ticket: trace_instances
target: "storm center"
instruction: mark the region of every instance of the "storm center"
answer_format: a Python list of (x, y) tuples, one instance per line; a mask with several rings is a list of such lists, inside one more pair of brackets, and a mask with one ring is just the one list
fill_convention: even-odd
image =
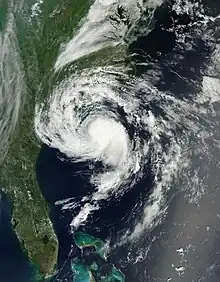
[(128, 136), (125, 129), (123, 125), (111, 118), (103, 117), (100, 116), (95, 118), (89, 123), (88, 128), (88, 134), (90, 138), (93, 148), (97, 151), (104, 162), (113, 166), (119, 165), (125, 161), (129, 150), (128, 146), (129, 142)]

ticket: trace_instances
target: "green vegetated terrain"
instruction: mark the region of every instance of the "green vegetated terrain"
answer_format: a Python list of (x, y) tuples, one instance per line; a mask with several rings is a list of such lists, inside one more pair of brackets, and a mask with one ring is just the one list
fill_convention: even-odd
[(29, 16), (31, 11), (25, 6), (23, 12), (16, 14), (17, 37), (19, 43), (21, 59), (24, 71), (25, 88), (23, 95), (24, 102), (21, 111), (17, 127), (12, 139), (9, 151), (0, 168), (0, 185), (6, 193), (9, 199), (13, 204), (13, 216), (12, 221), (14, 229), (22, 245), (27, 252), (30, 259), (39, 269), (44, 276), (48, 276), (54, 272), (57, 256), (58, 244), (49, 215), (49, 208), (42, 196), (37, 184), (35, 172), (35, 164), (41, 145), (35, 136), (33, 129), (34, 110), (36, 101), (40, 98), (46, 85), (54, 61), (59, 51), (60, 44), (71, 38), (74, 29), (79, 21), (86, 13), (88, 9), (88, 0), (72, 1), (56, 1), (52, 0), (41, 4), (41, 8), (42, 12), (38, 18), (33, 18), (31, 23)]
[[(56, 264), (58, 248), (58, 244), (49, 215), (50, 208), (42, 196), (36, 180), (35, 167), (36, 161), (41, 145), (34, 132), (34, 116), (36, 103), (44, 101), (50, 93), (51, 85), (54, 75), (53, 70), (53, 66), (60, 51), (61, 44), (68, 42), (73, 36), (77, 26), (80, 21), (87, 13), (92, 1), (84, 0), (51, 0), (40, 3), (40, 11), (37, 16), (30, 18), (31, 11), (29, 6), (24, 6), (20, 12), (15, 15), (19, 50), (21, 57), (21, 64), (24, 71), (24, 77), (25, 87), (23, 95), (23, 101), (16, 130), (13, 135), (8, 153), (1, 166), (0, 171), (0, 187), (2, 187), (13, 204), (13, 214), (12, 221), (14, 229), (23, 247), (31, 261), (32, 266), (35, 265), (40, 272), (35, 281), (41, 281), (43, 277), (47, 277), (54, 273)], [(78, 68), (85, 68), (99, 66), (103, 65), (116, 64), (125, 58), (125, 48), (120, 46), (103, 49), (95, 54), (92, 54), (74, 63), (71, 72)]]

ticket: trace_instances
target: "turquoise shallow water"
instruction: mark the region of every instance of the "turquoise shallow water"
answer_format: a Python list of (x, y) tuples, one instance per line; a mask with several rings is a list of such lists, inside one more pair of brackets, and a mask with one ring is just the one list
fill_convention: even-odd
[[(53, 59), (53, 52), (57, 52), (56, 46), (50, 50), (52, 56), (40, 71), (34, 64), (42, 63), (41, 58), (37, 58), (34, 48), (38, 51), (43, 60), (44, 50), (39, 50), (42, 44), (44, 47), (43, 36), (37, 47), (32, 45), (36, 39), (35, 28), (41, 37), (42, 35), (39, 31), (39, 26), (46, 24), (46, 18), (59, 1), (54, 1), (43, 3), (43, 1), (24, 1), (19, 3), (12, 1), (2, 1), (1, 12), (0, 18), (1, 28), (1, 65), (3, 66), (1, 76), (1, 94), (4, 101), (4, 106), (1, 113), (1, 122), (4, 123), (1, 128), (5, 127), (2, 132), (1, 148), (2, 152), (0, 158), (4, 158), (12, 135), (18, 123), (20, 116), (23, 115), (23, 103), (32, 103), (39, 98), (37, 94), (38, 84), (39, 78), (43, 75), (43, 79), (47, 80), (47, 73), (49, 73)], [(7, 210), (6, 199), (2, 199), (1, 206), (2, 211), (1, 224), (1, 232), (4, 236), (2, 240), (1, 253), (1, 259), (4, 263), (0, 269), (2, 272), (1, 280), (5, 282), (18, 281), (26, 282), (33, 281), (42, 281), (41, 277), (38, 273), (36, 266), (28, 259), (24, 250), (21, 246), (11, 225), (11, 216)], [(79, 15), (76, 16), (75, 25), (78, 17), (79, 20), (86, 6), (76, 4), (74, 9), (79, 9)], [(68, 257), (68, 252), (65, 258), (58, 258), (62, 267)], [(68, 281), (73, 279), (70, 269), (64, 276), (68, 276)], [(49, 280), (60, 281), (60, 275), (55, 275), (55, 278), (49, 278)], [(18, 269), (20, 271), (11, 272), (9, 268)], [(61, 35), (64, 36), (69, 33), (66, 31)], [(21, 262), (14, 268), (17, 261)], [(88, 281), (89, 277), (87, 272), (87, 277), (85, 281)], [(116, 276), (117, 270), (113, 270)], [(77, 281), (81, 281), (80, 277)], [(28, 68), (31, 64), (31, 69)], [(71, 242), (75, 241), (72, 238)], [(72, 265), (73, 270), (75, 265)], [(5, 254), (7, 251), (7, 258)]]
[[(56, 104), (58, 110), (53, 127), (48, 129), (44, 118), (38, 125), (42, 130), (39, 135), (47, 145), (43, 145), (36, 161), (36, 173), (41, 192), (51, 209), (51, 217), (60, 245), (57, 266), (58, 272), (52, 280), (60, 282), (74, 281), (73, 271), (79, 275), (74, 278), (84, 282), (88, 280), (89, 272), (93, 272), (98, 282), (123, 281), (124, 277), (126, 282), (169, 281), (198, 281), (202, 265), (207, 271), (206, 281), (217, 282), (219, 265), (209, 266), (213, 257), (218, 261), (217, 242), (216, 234), (219, 224), (217, 220), (218, 204), (216, 200), (219, 196), (217, 186), (219, 182), (217, 167), (219, 157), (216, 145), (219, 141), (219, 99), (217, 78), (219, 78), (218, 61), (219, 26), (215, 17), (219, 10), (217, 4), (213, 12), (210, 6), (198, 13), (198, 5), (184, 7), (166, 5), (155, 12), (153, 21), (148, 22), (144, 16), (139, 23), (148, 26), (152, 31), (143, 29), (124, 54), (126, 63), (134, 66), (128, 70), (123, 68), (123, 75), (116, 71), (110, 74), (117, 77), (112, 83), (108, 72), (102, 69), (94, 73), (89, 71), (83, 76), (76, 71), (77, 78), (71, 86), (71, 90), (60, 88), (69, 100)], [(30, 101), (34, 113), (34, 102), (45, 99), (50, 91), (56, 89), (54, 85), (75, 72), (76, 68), (86, 66), (93, 69), (89, 59), (78, 60), (93, 50), (98, 51), (102, 46), (102, 41), (112, 46), (116, 42), (110, 40), (102, 30), (109, 31), (109, 25), (104, 21), (96, 28), (96, 13), (92, 14), (90, 24), (86, 26), (86, 32), (76, 40), (72, 40), (73, 30), (79, 20), (86, 12), (87, 3), (76, 1), (73, 6), (70, 2), (51, 13), (56, 2), (44, 2), (40, 11), (37, 5), (30, 23), (32, 1), (10, 6), (13, 11), (8, 27), (4, 12), (8, 9), (2, 9), (1, 36), (9, 35), (6, 41), (2, 41), (0, 52), (4, 53), (4, 65), (9, 66), (7, 74), (1, 72), (6, 100), (5, 110), (10, 105), (10, 110), (1, 113), (9, 127), (2, 127), (1, 151), (5, 154), (9, 138), (21, 113), (23, 100)], [(117, 168), (117, 163), (124, 155), (111, 154), (110, 159), (117, 162), (113, 166), (102, 164), (102, 157), (94, 162), (94, 151), (86, 151), (87, 155), (91, 154), (93, 159), (88, 161), (78, 156), (76, 161), (70, 153), (76, 153), (75, 148), (71, 142), (73, 124), (67, 123), (78, 109), (71, 98), (72, 88), (76, 92), (83, 119), (102, 113), (106, 116), (110, 115), (117, 122), (123, 125), (132, 144), (130, 148), (132, 157), (137, 154), (139, 159), (143, 158), (142, 162), (137, 163), (135, 173), (128, 179), (124, 179), (120, 169), (126, 168), (127, 162)], [(1, 231), (5, 236), (1, 246), (11, 256), (7, 260), (1, 259), (5, 264), (3, 282), (16, 282), (21, 278), (25, 282), (31, 279), (39, 282), (42, 278), (30, 277), (31, 268), (14, 234), (9, 221), (10, 207), (4, 198), (1, 202)], [(112, 245), (111, 253), (106, 261), (94, 245), (90, 244), (84, 248), (74, 241), (75, 219), (82, 209), (89, 206), (94, 208), (84, 221), (83, 217), (78, 227), (80, 231), (88, 233)], [(94, 195), (94, 183), (90, 179), (100, 180), (98, 172), (113, 172), (116, 167), (120, 177), (115, 179), (123, 180), (117, 195), (96, 202), (91, 200)], [(9, 277), (15, 273), (7, 271), (10, 263), (20, 257), (23, 265), (19, 267), (18, 278)], [(66, 41), (71, 43), (61, 57), (57, 60), (60, 45)], [(114, 100), (114, 90), (119, 98), (121, 94), (134, 99), (129, 105), (122, 99)], [(107, 137), (111, 136), (108, 131), (103, 135), (100, 129), (96, 131), (102, 134), (99, 145)], [(137, 100), (139, 107), (137, 112), (129, 111)], [(24, 96), (22, 89), (26, 87), (32, 94)], [(53, 14), (60, 15), (61, 21), (53, 21)], [(23, 67), (28, 70), (25, 74), (26, 85), (21, 85), (24, 77)], [(18, 90), (16, 96), (10, 96), (12, 87)], [(123, 22), (127, 22), (120, 10), (116, 9)], [(54, 75), (52, 68), (55, 64), (59, 71)], [(95, 56), (91, 59), (99, 66), (100, 62)], [(192, 245), (196, 246), (192, 254), (189, 249)], [(76, 17), (71, 17), (71, 7), (74, 11)], [(64, 127), (64, 131), (52, 131), (55, 129)], [(17, 33), (11, 28), (15, 23)], [(94, 137), (96, 130), (92, 130), (90, 134)], [(79, 123), (78, 132), (83, 136)], [(64, 205), (56, 204), (65, 199)], [(120, 129), (114, 137), (119, 138)], [(72, 159), (68, 158), (64, 153), (69, 153)], [(202, 256), (196, 257), (197, 250)], [(93, 36), (87, 41), (91, 31)], [(106, 93), (104, 99), (100, 94)], [(188, 261), (182, 258), (187, 255)], [(76, 65), (71, 61), (76, 59)], [(89, 205), (83, 204), (88, 200)], [(109, 83), (111, 87), (105, 87)], [(107, 125), (112, 123), (101, 123)]]

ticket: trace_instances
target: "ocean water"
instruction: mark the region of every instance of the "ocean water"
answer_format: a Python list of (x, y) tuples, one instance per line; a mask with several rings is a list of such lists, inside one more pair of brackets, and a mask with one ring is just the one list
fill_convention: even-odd
[(26, 254), (22, 248), (18, 239), (14, 231), (13, 232), (13, 227), (11, 223), (12, 204), (7, 200), (6, 195), (2, 194), (0, 201), (0, 232), (1, 236), (0, 239), (0, 277), (1, 281), (8, 282), (16, 281), (17, 282), (25, 282), (31, 281), (34, 276), (33, 270), (29, 264), (29, 260)]
[[(94, 186), (90, 182), (90, 178), (95, 169), (100, 171), (103, 168), (101, 162), (93, 163), (93, 169), (91, 172), (91, 162), (80, 162), (75, 163), (71, 160), (67, 159), (57, 150), (44, 145), (41, 150), (36, 165), (36, 172), (39, 185), (42, 193), (51, 208), (51, 217), (59, 242), (58, 267), (59, 271), (57, 275), (57, 279), (70, 279), (70, 269), (71, 259), (81, 256), (78, 248), (74, 245), (72, 228), (71, 230), (70, 226), (72, 219), (80, 210), (80, 203), (84, 197), (91, 195), (94, 190)], [(80, 230), (107, 242), (110, 236), (113, 244), (115, 242), (120, 233), (131, 225), (139, 216), (136, 214), (131, 215), (130, 212), (135, 205), (140, 205), (139, 213), (143, 202), (150, 193), (152, 186), (152, 179), (150, 173), (146, 173), (144, 180), (132, 190), (125, 194), (124, 197), (110, 201), (103, 201), (100, 208), (89, 218), (89, 222), (80, 228)], [(76, 209), (63, 209), (59, 202), (65, 199), (71, 199), (71, 205), (76, 204)], [(119, 255), (117, 254), (110, 261), (120, 268), (120, 264), (118, 263)], [(127, 256), (127, 252), (122, 247), (120, 256), (124, 257)]]
[[(100, 0), (93, 3), (71, 38), (61, 46), (51, 71), (55, 81), (47, 98), (42, 103), (37, 103), (34, 124), (35, 132), (43, 144), (36, 162), (36, 174), (40, 189), (50, 208), (50, 214), (59, 242), (58, 271), (54, 278), (55, 281), (72, 281), (71, 264), (72, 259), (81, 256), (80, 250), (74, 245), (73, 236), (75, 230), (84, 231), (103, 240), (109, 252), (107, 260), (112, 263), (124, 273), (127, 282), (168, 281), (219, 281), (219, 234), (220, 228), (219, 217), (219, 139), (219, 110), (220, 106), (219, 79), (219, 6), (203, 1), (204, 7), (200, 8), (201, 1), (172, 1), (172, 5), (167, 4), (156, 10), (161, 1), (125, 1), (126, 8), (131, 15), (131, 27), (138, 22), (141, 30), (125, 29), (125, 17), (119, 22), (116, 30), (106, 20), (117, 2)], [(126, 53), (126, 60), (134, 67), (120, 66), (114, 63), (110, 66), (97, 66), (90, 65), (84, 70), (78, 69), (74, 72), (71, 65), (93, 52), (97, 52), (106, 47), (110, 48), (128, 44), (128, 38), (132, 38)], [(34, 18), (41, 14), (40, 2), (33, 7)], [(146, 2), (152, 9), (150, 13), (144, 12)]]
[[(165, 5), (156, 10), (152, 22), (143, 16), (138, 24), (148, 25), (148, 30), (142, 30), (128, 48), (128, 58), (135, 68), (128, 71), (117, 66), (96, 68), (91, 66), (86, 70), (68, 74), (52, 88), (46, 110), (41, 106), (37, 107), (35, 126), (36, 133), (47, 146), (42, 149), (38, 162), (38, 176), (42, 192), (53, 207), (52, 214), (58, 220), (55, 225), (61, 238), (65, 236), (64, 247), (60, 249), (61, 265), (75, 249), (71, 245), (74, 230), (82, 230), (107, 241), (110, 250), (108, 260), (116, 265), (125, 275), (127, 282), (140, 281), (219, 281), (219, 255), (217, 249), (219, 228), (217, 199), (219, 195), (218, 161), (219, 157), (218, 150), (214, 144), (219, 138), (218, 127), (219, 91), (216, 83), (219, 79), (218, 64), (212, 62), (219, 57), (219, 24), (215, 13), (209, 7), (201, 11), (196, 1), (187, 1), (183, 4), (175, 0), (173, 6)], [(118, 38), (126, 33), (122, 27), (114, 40), (105, 40), (100, 28), (108, 6), (107, 2), (100, 8), (97, 0), (89, 12), (78, 32), (62, 49), (54, 66), (55, 72), (62, 72), (62, 67), (67, 67), (82, 57), (107, 45), (111, 46), (118, 43)], [(95, 17), (101, 12), (93, 12), (98, 6), (104, 14), (102, 18)], [(107, 23), (103, 23), (105, 33), (111, 32), (111, 28)], [(123, 124), (125, 131), (119, 129), (118, 124)], [(104, 149), (100, 151), (97, 143)]]

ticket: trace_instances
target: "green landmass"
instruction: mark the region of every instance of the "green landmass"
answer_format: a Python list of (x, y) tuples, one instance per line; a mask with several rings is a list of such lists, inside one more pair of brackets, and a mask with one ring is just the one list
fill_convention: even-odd
[(12, 221), (14, 229), (23, 247), (31, 261), (39, 270), (39, 275), (35, 276), (36, 281), (41, 281), (42, 279), (54, 273), (56, 264), (57, 256), (58, 244), (49, 215), (49, 209), (48, 205), (42, 196), (37, 183), (35, 172), (35, 164), (41, 145), (35, 136), (33, 129), (33, 124), (36, 101), (48, 94), (44, 91), (47, 84), (53, 63), (59, 51), (60, 44), (69, 39), (73, 33), (75, 27), (88, 8), (88, 1), (83, 0), (72, 3), (72, 1), (46, 1), (42, 5), (42, 15), (37, 19), (33, 19), (32, 23), (27, 19), (30, 14), (30, 7), (27, 7), (16, 15), (17, 33), (22, 61), (24, 69), (26, 88), (24, 92), (24, 104), (18, 122), (17, 128), (13, 135), (11, 144), (8, 153), (1, 166), (0, 171), (0, 185), (13, 204), (13, 210)]
[[(0, 187), (3, 187), (8, 197), (13, 202), (13, 212), (12, 221), (14, 229), (24, 249), (27, 253), (30, 260), (33, 265), (37, 267), (35, 281), (40, 281), (54, 273), (57, 259), (58, 244), (49, 215), (50, 208), (42, 196), (36, 180), (35, 169), (35, 164), (41, 145), (40, 141), (36, 138), (33, 127), (35, 107), (36, 103), (45, 100), (50, 92), (50, 84), (54, 74), (52, 68), (59, 52), (61, 44), (70, 40), (73, 36), (77, 25), (82, 17), (86, 14), (91, 3), (87, 0), (48, 0), (41, 4), (41, 14), (30, 21), (30, 7), (27, 7), (16, 15), (17, 34), (24, 71), (24, 78), (26, 86), (23, 96), (24, 103), (22, 107), (16, 131), (13, 136), (8, 153), (1, 166), (0, 171)], [(75, 63), (75, 67), (82, 68), (89, 67), (91, 63), (95, 66), (115, 64), (124, 58), (125, 50), (123, 47), (107, 48), (84, 58)]]

